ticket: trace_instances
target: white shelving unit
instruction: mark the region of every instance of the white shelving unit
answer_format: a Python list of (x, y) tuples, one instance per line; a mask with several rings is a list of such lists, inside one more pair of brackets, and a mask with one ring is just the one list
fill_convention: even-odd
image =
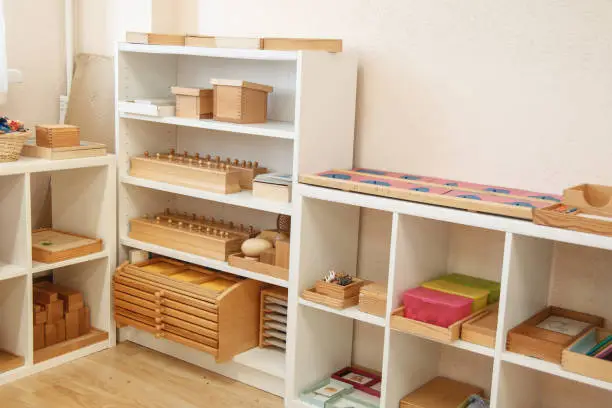
[[(268, 102), (268, 121), (263, 124), (239, 124), (172, 117), (153, 117), (117, 112), (118, 191), (119, 259), (125, 260), (129, 249), (135, 248), (287, 288), (290, 282), (229, 266), (227, 263), (139, 241), (129, 238), (129, 219), (162, 211), (167, 207), (200, 215), (212, 216), (265, 229), (275, 228), (278, 214), (293, 215), (293, 223), (297, 223), (295, 206), (254, 198), (249, 191), (227, 195), (217, 194), (129, 176), (130, 157), (143, 154), (147, 150), (152, 153), (176, 150), (256, 161), (273, 171), (293, 173), (295, 181), (299, 173), (322, 171), (334, 165), (348, 166), (352, 165), (357, 77), (357, 61), (348, 54), (332, 54), (324, 52), (291, 52), (119, 44), (116, 57), (116, 93), (118, 101), (138, 98), (171, 97), (170, 86), (210, 87), (209, 82), (212, 78), (242, 79), (274, 86)], [(265, 349), (254, 349), (235, 357), (231, 363), (216, 364), (210, 356), (130, 328), (121, 328), (120, 337), (174, 356), (278, 395), (286, 394), (286, 360), (284, 354)], [(289, 275), (294, 276), (298, 273), (292, 268)]]
[[(0, 348), (24, 358), (25, 364), (20, 368), (0, 373), (0, 385), (113, 346), (115, 342), (115, 331), (111, 313), (110, 292), (111, 277), (115, 262), (116, 234), (116, 165), (114, 156), (109, 155), (101, 157), (56, 161), (27, 158), (14, 162), (0, 164), (0, 224), (2, 228), (0, 241)], [(52, 271), (55, 281), (83, 292), (87, 304), (90, 308), (92, 326), (109, 334), (108, 340), (35, 364), (33, 346), (33, 327), (32, 282), (37, 275)], [(31, 179), (42, 173), (50, 176), (51, 182), (53, 228), (103, 239), (104, 251), (82, 257), (52, 264), (45, 264), (32, 261), (32, 220)]]
[[(612, 238), (540, 226), (524, 221), (299, 184), (294, 195), (294, 213), (299, 215), (300, 224), (294, 226), (292, 269), (299, 272), (289, 284), (289, 328), (290, 332), (287, 399), (289, 407), (308, 407), (298, 399), (300, 391), (352, 363), (380, 370), (383, 376), (381, 407), (396, 408), (401, 398), (437, 375), (442, 375), (485, 388), (494, 408), (574, 408), (580, 406), (612, 406), (612, 384), (563, 370), (561, 366), (505, 351), (507, 332), (546, 306), (554, 305), (603, 316), (610, 325), (612, 314), (607, 303), (612, 285)], [(401, 305), (401, 293), (425, 281), (451, 271), (499, 281), (502, 285), (496, 347), (492, 349), (461, 341), (446, 345), (391, 329), (389, 317), (391, 311)], [(300, 299), (300, 293), (313, 285), (330, 268), (345, 271), (363, 278), (388, 283), (387, 319), (361, 313), (351, 308), (339, 311)]]

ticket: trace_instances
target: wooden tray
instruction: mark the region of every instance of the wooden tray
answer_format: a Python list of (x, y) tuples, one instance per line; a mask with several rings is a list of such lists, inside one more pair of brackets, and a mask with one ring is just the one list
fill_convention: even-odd
[(612, 362), (607, 360), (586, 355), (585, 352), (607, 337), (612, 335), (612, 331), (600, 328), (593, 328), (578, 339), (562, 352), (562, 365), (565, 370), (580, 374), (605, 381), (612, 382)]
[(608, 186), (592, 184), (582, 184), (564, 190), (563, 199), (563, 203), (569, 206), (577, 207), (591, 214), (603, 216), (612, 217), (612, 186)]
[(367, 284), (361, 287), (359, 294), (359, 310), (363, 312), (375, 315), (382, 317), (386, 317), (387, 293), (387, 283), (380, 284), (378, 283), (373, 283), (371, 284)]
[(3, 350), (0, 350), (0, 374), (15, 369), (24, 365), (25, 359), (22, 357), (14, 355), (13, 354)]
[(339, 300), (345, 300), (343, 299), (358, 297), (360, 289), (364, 285), (365, 281), (355, 277), (354, 276), (351, 284), (344, 286), (339, 285), (335, 283), (329, 283), (322, 280), (317, 281), (315, 285), (315, 291), (319, 294), (332, 298)]
[(41, 158), (51, 160), (59, 160), (90, 157), (102, 156), (106, 155), (106, 145), (98, 143), (89, 142), (85, 141), (81, 141), (79, 146), (51, 148), (36, 146), (35, 141), (31, 139), (25, 143), (21, 152), (21, 156)]
[(556, 204), (545, 208), (533, 210), (533, 222), (539, 225), (561, 228), (582, 232), (590, 233), (608, 236), (612, 236), (612, 215), (607, 216), (592, 214), (587, 210), (581, 208), (569, 206), (565, 204)]
[(74, 258), (102, 251), (102, 240), (46, 228), (33, 231), (32, 236), (32, 257), (34, 261), (46, 263), (52, 263)]
[(302, 292), (302, 298), (306, 299), (306, 300), (321, 304), (337, 309), (343, 309), (357, 305), (359, 301), (359, 295), (350, 298), (340, 299), (333, 298), (316, 292), (316, 288), (312, 288), (306, 290)]
[(498, 307), (498, 303), (489, 306), (470, 315), (465, 318), (454, 323), (448, 327), (443, 327), (415, 320), (404, 317), (404, 306), (399, 307), (392, 312), (391, 321), (391, 328), (395, 330), (407, 333), (439, 342), (449, 344), (459, 339), (461, 332), (461, 328), (464, 323), (477, 317), (489, 311)]
[(495, 348), (495, 344), (498, 316), (498, 311), (496, 310), (486, 311), (486, 312), (467, 321), (461, 326), (461, 339), (468, 342), (491, 348)]
[(229, 265), (276, 278), (288, 281), (289, 277), (289, 270), (287, 269), (253, 260), (246, 259), (243, 254), (240, 253), (236, 254), (229, 255)]
[(97, 329), (92, 329), (89, 333), (76, 338), (34, 351), (34, 358), (33, 362), (36, 364), (41, 362), (88, 346), (108, 340), (108, 333)]

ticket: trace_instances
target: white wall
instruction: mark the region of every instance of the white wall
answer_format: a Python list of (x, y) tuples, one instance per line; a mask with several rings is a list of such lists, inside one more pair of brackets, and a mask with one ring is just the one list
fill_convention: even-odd
[(569, 185), (585, 181), (611, 183), (609, 161), (612, 144), (612, 2), (608, 0), (403, 0), (258, 0), (200, 0), (199, 32), (238, 36), (338, 37), (344, 39), (345, 51), (358, 53), (361, 67), (359, 76), (356, 163), (361, 165), (555, 192)]

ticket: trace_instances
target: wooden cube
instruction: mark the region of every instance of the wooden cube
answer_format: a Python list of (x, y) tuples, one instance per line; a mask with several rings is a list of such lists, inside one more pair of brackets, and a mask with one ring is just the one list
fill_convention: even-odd
[(40, 288), (35, 285), (33, 288), (33, 294), (34, 302), (41, 305), (47, 305), (58, 300), (58, 293), (42, 288)]
[(78, 311), (79, 315), (79, 335), (83, 335), (88, 334), (91, 328), (90, 323), (90, 309), (86, 306), (85, 306)]
[(47, 323), (52, 324), (56, 323), (58, 321), (63, 318), (64, 314), (64, 303), (61, 299), (51, 303), (47, 307)]
[(79, 337), (80, 333), (79, 324), (79, 310), (75, 311), (69, 312), (65, 314), (66, 328), (66, 339), (68, 340), (73, 339)]
[(260, 262), (263, 263), (270, 265), (275, 265), (276, 253), (276, 249), (274, 248), (270, 248), (261, 253), (260, 258)]
[(209, 119), (213, 117), (213, 90), (211, 89), (190, 88), (180, 87), (172, 87), (172, 92), (176, 97), (176, 117), (199, 119)]
[(55, 323), (56, 333), (56, 338), (58, 343), (66, 340), (66, 322), (64, 319), (60, 319)]
[(34, 325), (33, 335), (34, 345), (34, 350), (38, 350), (44, 348), (45, 346), (45, 324), (36, 324), (38, 325)]
[(80, 127), (69, 125), (41, 125), (36, 127), (36, 142), (37, 146), (51, 148), (67, 147), (80, 146)]
[(290, 241), (276, 241), (276, 253), (275, 262), (276, 266), (278, 266), (282, 268), (289, 269), (290, 253)]
[(53, 345), (57, 343), (57, 332), (55, 324), (52, 324), (48, 323), (44, 325), (44, 331), (45, 347), (48, 347)]
[(58, 298), (64, 302), (64, 308), (65, 312), (75, 311), (80, 309), (84, 306), (84, 302), (82, 293), (72, 289), (59, 285), (48, 282), (43, 282), (36, 284), (37, 288), (54, 292), (58, 293)]
[(214, 99), (213, 116), (214, 120), (237, 123), (264, 123), (267, 119), (267, 103), (268, 93), (274, 91), (272, 87), (240, 80), (211, 79), (211, 83), (214, 87)]

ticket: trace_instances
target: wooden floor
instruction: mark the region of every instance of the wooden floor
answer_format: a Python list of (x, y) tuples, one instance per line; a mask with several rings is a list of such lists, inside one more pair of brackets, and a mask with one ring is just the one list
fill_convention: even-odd
[(30, 377), (0, 387), (0, 407), (5, 408), (155, 408), (192, 408), (196, 407), (217, 408), (241, 407), (246, 408), (281, 408), (283, 404), (280, 398), (151, 350), (126, 342), (116, 347)]

